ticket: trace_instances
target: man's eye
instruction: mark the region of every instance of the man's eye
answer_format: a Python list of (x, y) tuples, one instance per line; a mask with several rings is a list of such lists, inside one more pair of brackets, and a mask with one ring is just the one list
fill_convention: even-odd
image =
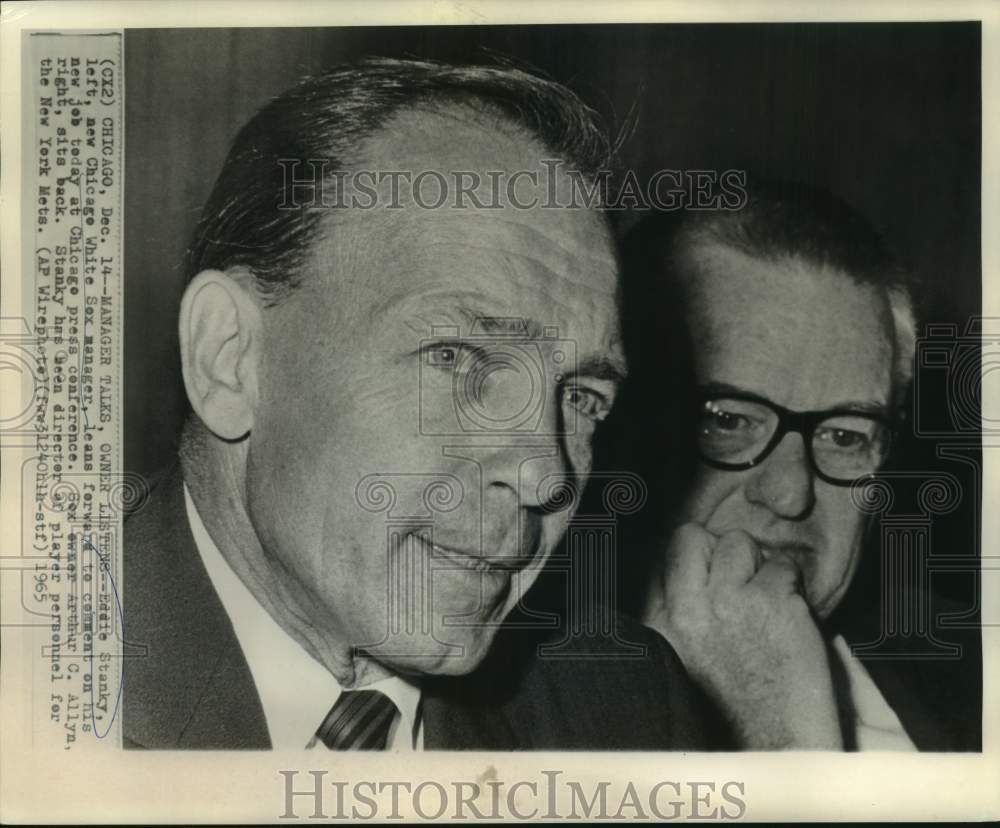
[(575, 409), (588, 418), (597, 422), (601, 422), (607, 417), (610, 411), (610, 406), (603, 396), (589, 389), (579, 386), (568, 386), (563, 389), (563, 399), (566, 404)]
[(428, 347), (425, 351), (428, 364), (435, 367), (448, 370), (454, 368), (458, 363), (461, 350), (461, 345), (454, 343), (439, 343)]
[(827, 443), (838, 449), (859, 450), (867, 450), (869, 443), (868, 437), (860, 432), (845, 429), (827, 428), (816, 431), (815, 439), (822, 443)]
[(745, 430), (749, 430), (752, 424), (746, 416), (729, 412), (719, 409), (714, 409), (709, 412), (706, 417), (704, 428), (721, 432), (733, 432)]

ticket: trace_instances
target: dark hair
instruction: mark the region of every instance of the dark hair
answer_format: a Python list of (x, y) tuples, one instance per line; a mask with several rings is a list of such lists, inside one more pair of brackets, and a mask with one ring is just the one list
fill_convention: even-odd
[(571, 91), (558, 83), (509, 66), (457, 66), (439, 62), (370, 58), (354, 64), (337, 67), (304, 80), (263, 107), (238, 133), (204, 209), (187, 256), (186, 273), (188, 280), (205, 268), (224, 269), (243, 264), (254, 274), (259, 290), (269, 302), (277, 302), (297, 282), (303, 259), (317, 231), (321, 210), (277, 208), (293, 201), (279, 159), (328, 159), (331, 172), (358, 160), (359, 145), (401, 110), (443, 111), (456, 108), (523, 132), (585, 176), (593, 176), (609, 161), (613, 149), (600, 118)]
[[(798, 259), (816, 266), (838, 270), (860, 284), (870, 285), (884, 292), (892, 311), (897, 358), (893, 370), (895, 396), (902, 397), (912, 377), (912, 360), (915, 347), (917, 285), (912, 273), (899, 262), (867, 219), (841, 199), (825, 190), (800, 183), (767, 179), (747, 180), (745, 205), (735, 210), (686, 210), (654, 213), (643, 219), (625, 238), (626, 303), (648, 314), (667, 301), (680, 301), (684, 293), (679, 274), (681, 253), (700, 241), (726, 245), (755, 258), (772, 261)], [(645, 319), (647, 328), (656, 321)]]

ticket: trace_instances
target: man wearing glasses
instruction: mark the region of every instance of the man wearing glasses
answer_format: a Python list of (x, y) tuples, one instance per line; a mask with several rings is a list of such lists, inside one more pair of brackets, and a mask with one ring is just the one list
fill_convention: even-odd
[[(653, 216), (633, 231), (626, 243), (626, 267), (633, 282), (630, 322), (659, 333), (660, 342), (645, 347), (664, 354), (662, 311), (671, 300), (662, 291), (676, 291), (692, 352), (694, 403), (690, 408), (698, 458), (693, 482), (648, 597), (644, 620), (667, 636), (688, 668), (722, 712), (727, 741), (767, 748), (783, 747), (913, 749), (914, 743), (892, 706), (828, 620), (843, 599), (859, 563), (866, 518), (852, 500), (852, 485), (883, 467), (891, 447), (894, 422), (911, 378), (916, 325), (906, 275), (894, 265), (875, 232), (852, 210), (829, 195), (793, 185), (751, 187), (743, 210)], [(662, 360), (652, 368), (677, 387), (679, 366), (665, 371)]]

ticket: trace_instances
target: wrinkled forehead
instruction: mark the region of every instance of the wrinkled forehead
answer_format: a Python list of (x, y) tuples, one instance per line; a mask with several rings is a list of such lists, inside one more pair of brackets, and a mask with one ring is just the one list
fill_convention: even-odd
[(555, 289), (558, 282), (566, 282), (584, 290), (613, 294), (616, 290), (618, 270), (612, 239), (602, 220), (589, 210), (539, 210), (465, 210), (444, 212), (410, 211), (397, 228), (397, 238), (416, 261), (430, 265), (437, 259), (442, 267), (455, 268), (470, 273), (480, 264), (501, 264), (510, 272), (534, 273), (544, 286)]
[(893, 358), (893, 323), (887, 297), (875, 286), (859, 283), (846, 273), (794, 258), (757, 258), (723, 245), (701, 244), (684, 251), (676, 265), (688, 298), (688, 320), (694, 346), (695, 366), (701, 378), (745, 387), (749, 380), (762, 387), (749, 390), (773, 389), (791, 397), (816, 395), (817, 399), (799, 400), (804, 408), (863, 398), (884, 402), (890, 393)]
[[(518, 293), (527, 301), (615, 306), (618, 264), (612, 236), (603, 213), (567, 197), (578, 184), (537, 142), (510, 131), (498, 131), (467, 117), (409, 112), (370, 141), (354, 171), (366, 170), (366, 181), (379, 181), (376, 197), (358, 198), (363, 207), (331, 210), (322, 220), (322, 230), (313, 252), (314, 265), (335, 280), (339, 288), (349, 287), (375, 305), (400, 292), (436, 289), (450, 283), (457, 287), (490, 287), (509, 294)], [(345, 190), (345, 200), (349, 201), (353, 191)]]
[[(680, 279), (689, 300), (690, 314), (702, 324), (714, 328), (755, 328), (779, 337), (782, 329), (775, 326), (780, 318), (798, 317), (802, 322), (796, 328), (809, 328), (847, 339), (854, 333), (891, 335), (892, 323), (887, 294), (876, 286), (862, 283), (846, 272), (793, 255), (758, 256), (721, 243), (696, 241), (682, 246), (673, 263), (674, 272)], [(840, 324), (837, 331), (832, 331), (832, 321)]]
[(560, 335), (618, 341), (617, 269), (609, 241), (600, 225), (595, 225), (580, 214), (578, 223), (545, 212), (534, 219), (521, 213), (464, 211), (448, 213), (414, 215), (380, 245), (379, 258), (370, 271), (370, 302), (363, 302), (373, 322), (392, 312), (412, 311), (416, 318), (433, 320), (438, 312), (455, 306), (471, 310), (474, 315), (515, 317), (535, 320), (543, 326), (556, 326)]

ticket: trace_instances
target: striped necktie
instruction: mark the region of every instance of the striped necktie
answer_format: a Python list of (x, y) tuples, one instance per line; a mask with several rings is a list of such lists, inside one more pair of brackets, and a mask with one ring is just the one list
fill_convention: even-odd
[(395, 704), (384, 694), (375, 690), (343, 691), (316, 732), (316, 737), (332, 750), (384, 750), (390, 728), (397, 712)]

